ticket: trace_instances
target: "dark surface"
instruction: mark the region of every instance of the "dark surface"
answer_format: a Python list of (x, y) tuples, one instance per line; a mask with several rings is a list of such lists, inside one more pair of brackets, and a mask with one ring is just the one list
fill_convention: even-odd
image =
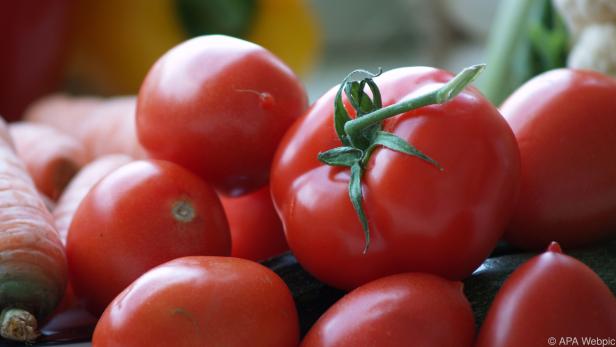
[[(536, 254), (532, 253), (519, 253), (517, 254), (510, 254), (489, 258), (485, 261), (479, 269), (474, 272), (472, 276), (464, 281), (464, 291), (473, 309), (477, 325), (479, 326), (483, 321), (488, 309), (496, 294), (505, 281), (515, 269)], [(574, 250), (569, 252), (565, 249), (563, 252), (579, 260), (584, 263), (597, 273), (608, 286), (614, 294), (616, 291), (616, 240), (613, 241), (604, 243), (604, 245)]]
[[(299, 315), (301, 336), (303, 336), (320, 316), (334, 303), (346, 293), (341, 290), (333, 288), (319, 281), (303, 269), (291, 253), (287, 252), (262, 263), (278, 274), (287, 284), (293, 295)], [(537, 253), (521, 253), (504, 243), (500, 243), (492, 254), (472, 276), (464, 281), (464, 291), (473, 309), (478, 327), (484, 319), (489, 306), (499, 289), (507, 278), (516, 268)], [(89, 340), (93, 331), (95, 320), (85, 312), (77, 310), (67, 313), (74, 315), (63, 320), (57, 317), (44, 327), (41, 341), (31, 346), (51, 346), (71, 342), (83, 342)], [(575, 250), (568, 252), (565, 248), (564, 253), (572, 256), (586, 264), (597, 273), (614, 293), (616, 293), (616, 239), (599, 246)], [(0, 347), (24, 346), (24, 343), (16, 343), (0, 340)], [(77, 326), (67, 323), (71, 318), (82, 323)]]
[(346, 293), (344, 291), (331, 287), (317, 280), (300, 266), (295, 257), (289, 251), (280, 256), (271, 259), (263, 263), (279, 275), (287, 284), (293, 295), (299, 315), (301, 336), (304, 336), (312, 325), (328, 307), (334, 303)]

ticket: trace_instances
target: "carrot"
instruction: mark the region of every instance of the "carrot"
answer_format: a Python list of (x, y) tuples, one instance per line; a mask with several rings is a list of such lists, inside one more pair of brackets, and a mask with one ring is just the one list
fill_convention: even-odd
[(72, 97), (60, 95), (54, 95), (38, 101), (25, 112), (25, 119), (34, 122), (48, 124), (69, 134), (83, 143), (90, 160), (105, 154), (122, 153), (138, 159), (145, 157), (145, 152), (137, 140), (135, 122), (136, 97), (132, 96), (115, 97), (107, 99), (98, 99), (90, 97)]
[(47, 125), (23, 122), (9, 124), (9, 131), (13, 139), (18, 156), (22, 159), (38, 190), (55, 202), (70, 180), (86, 162), (86, 154), (82, 144), (73, 138)]
[(113, 154), (103, 156), (88, 164), (74, 177), (58, 200), (56, 207), (53, 211), (54, 220), (61, 239), (65, 245), (67, 232), (74, 215), (81, 201), (93, 186), (101, 179), (109, 173), (117, 168), (132, 161), (131, 157), (121, 154)]
[(136, 97), (131, 96), (109, 98), (91, 113), (89, 123), (85, 126), (83, 139), (86, 147), (89, 150), (92, 157), (96, 157), (107, 154), (120, 153), (126, 154), (134, 158), (139, 159), (145, 158), (145, 151), (137, 140), (135, 115), (136, 109)]
[(5, 338), (20, 341), (33, 341), (38, 335), (37, 322), (47, 317), (62, 298), (67, 281), (67, 268), (64, 249), (53, 224), (53, 217), (46, 208), (24, 166), (13, 150), (6, 124), (0, 120), (0, 335)]
[(39, 196), (43, 202), (49, 212), (51, 212), (55, 209), (56, 205), (56, 201), (53, 201), (48, 197), (44, 194), (39, 191)]
[(104, 99), (96, 97), (75, 97), (63, 94), (52, 94), (36, 101), (29, 106), (24, 113), (24, 119), (27, 121), (46, 124), (63, 132), (77, 139), (81, 138), (83, 132), (83, 128), (88, 122), (88, 115), (101, 104)]

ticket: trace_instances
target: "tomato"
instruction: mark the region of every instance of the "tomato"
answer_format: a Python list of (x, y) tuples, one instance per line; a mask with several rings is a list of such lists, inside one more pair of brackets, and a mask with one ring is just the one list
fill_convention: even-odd
[[(363, 255), (365, 241), (360, 222), (349, 199), (349, 169), (326, 166), (317, 160), (317, 154), (341, 145), (335, 134), (333, 119), (335, 88), (318, 99), (308, 112), (290, 128), (281, 143), (272, 168), (271, 189), (275, 205), (284, 225), (289, 246), (301, 264), (320, 280), (338, 288), (348, 289), (389, 274), (404, 272), (429, 272), (454, 280), (465, 278), (487, 257), (498, 241), (510, 216), (517, 190), (519, 175), (519, 155), (513, 133), (499, 113), (475, 88), (468, 88), (445, 104), (425, 106), (385, 120), (382, 128), (411, 143), (442, 166), (443, 172), (423, 160), (382, 147), (376, 148), (365, 169), (363, 176), (363, 197), (371, 238), (369, 250)], [(421, 92), (439, 87), (452, 76), (445, 71), (424, 67), (394, 69), (374, 79), (380, 88), (384, 107)]]
[(258, 261), (267, 259), (288, 250), (282, 224), (274, 208), (270, 194), (269, 185), (255, 192), (239, 197), (232, 198), (220, 196), (221, 202), (225, 211), (230, 228), (232, 241), (231, 256)]
[(79, 205), (68, 232), (66, 249), (71, 282), (78, 297), (84, 300), (86, 306), (93, 314), (100, 314), (113, 298), (144, 272), (166, 261), (187, 255), (230, 255), (230, 236), (223, 209), (216, 194), (211, 187), (191, 172), (173, 163), (155, 160), (145, 160), (127, 164), (112, 172), (95, 185)]
[(463, 294), (461, 283), (448, 281), (437, 276), (421, 273), (406, 273), (385, 277), (360, 286), (345, 296), (328, 309), (313, 326), (302, 342), (301, 347), (388, 346), (472, 346), (475, 330), (474, 319), (470, 304)]
[(502, 113), (513, 129), (520, 148), (522, 169), (520, 194), (511, 223), (506, 233), (506, 239), (516, 246), (527, 249), (543, 249), (554, 239), (566, 247), (576, 247), (593, 243), (605, 238), (616, 236), (616, 142), (616, 80), (596, 72), (566, 69), (558, 69), (538, 76), (522, 86), (504, 102), (501, 108)]
[(23, 110), (33, 101), (58, 87), (62, 77), (63, 60), (67, 45), (69, 30), (69, 17), (71, 4), (70, 0), (23, 0), (19, 1), (0, 1), (0, 45), (2, 52), (0, 58), (0, 114), (4, 119), (15, 120), (21, 118)]
[(139, 140), (152, 157), (176, 162), (198, 174), (223, 194), (237, 196), (257, 189), (267, 184), (272, 158), (279, 142), (287, 128), (305, 110), (307, 103), (305, 92), (299, 80), (288, 67), (262, 47), (242, 40), (220, 35), (198, 37), (187, 41), (170, 50), (158, 60), (148, 73), (139, 91), (137, 111), (137, 131)]
[(480, 331), (476, 347), (537, 346), (592, 345), (587, 342), (583, 342), (582, 338), (616, 339), (616, 298), (604, 282), (588, 267), (576, 259), (561, 253), (559, 245), (554, 243), (549, 248), (547, 252), (533, 258), (514, 271), (500, 289), (491, 305)]
[(192, 256), (170, 261), (147, 272), (116, 297), (103, 314), (94, 330), (93, 347), (130, 346), (259, 346), (296, 347), (299, 341), (299, 327), (297, 314), (291, 294), (283, 281), (273, 272), (260, 264), (239, 258)]

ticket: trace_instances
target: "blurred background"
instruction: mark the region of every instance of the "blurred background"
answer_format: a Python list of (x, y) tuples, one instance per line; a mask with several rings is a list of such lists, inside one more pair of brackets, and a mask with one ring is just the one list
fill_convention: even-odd
[[(2, 0), (0, 4), (0, 114), (9, 119), (18, 119), (30, 102), (46, 94), (59, 91), (79, 95), (111, 96), (136, 94), (143, 78), (156, 59), (172, 47), (191, 37), (204, 34), (222, 33), (253, 41), (271, 50), (290, 66), (305, 82), (311, 101), (336, 84), (349, 72), (357, 68), (373, 70), (413, 65), (428, 65), (456, 71), (464, 66), (485, 62), (490, 63), (482, 79), (511, 84), (491, 100), (498, 102), (515, 86), (540, 71), (563, 65), (569, 43), (561, 21), (556, 17), (550, 0), (205, 0), (23, 0), (18, 1)], [(564, 0), (560, 3), (584, 3), (589, 1)], [(502, 72), (508, 69), (515, 70), (512, 76)]]
[(11, 120), (17, 118), (30, 101), (50, 92), (63, 91), (74, 94), (88, 94), (105, 96), (135, 94), (148, 69), (158, 57), (175, 45), (193, 36), (208, 33), (223, 33), (247, 39), (268, 48), (295, 70), (306, 84), (311, 101), (338, 82), (350, 71), (356, 68), (375, 70), (379, 67), (386, 69), (409, 65), (429, 65), (456, 70), (465, 65), (484, 61), (483, 49), (491, 21), (499, 0), (335, 0), (105, 0), (31, 0), (13, 1), (3, 0), (0, 5), (1, 48), (0, 113)]
[(312, 74), (306, 80), (311, 97), (318, 95), (341, 81), (347, 73), (360, 67), (375, 72), (380, 66), (385, 70), (397, 67), (417, 65), (432, 66), (456, 71), (465, 66), (485, 62), (484, 50), (490, 26), (498, 5), (499, 0), (397, 0), (375, 1), (339, 0), (335, 1), (321, 0), (312, 0), (310, 2), (319, 21), (323, 43), (322, 50)]

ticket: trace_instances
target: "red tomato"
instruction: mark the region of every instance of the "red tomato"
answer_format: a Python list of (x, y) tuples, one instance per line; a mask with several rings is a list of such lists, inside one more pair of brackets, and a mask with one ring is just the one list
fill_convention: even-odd
[(93, 335), (93, 347), (172, 346), (213, 346), (296, 347), (299, 340), (299, 327), (297, 314), (291, 294), (283, 281), (274, 272), (259, 264), (245, 259), (226, 257), (199, 257), (193, 256), (170, 261), (147, 272), (114, 299), (99, 320)]
[(345, 296), (328, 309), (314, 325), (303, 340), (301, 347), (334, 347), (377, 346), (381, 347), (394, 346), (429, 346), (468, 347), (472, 346), (475, 330), (474, 317), (469, 303), (463, 293), (461, 282), (451, 282), (433, 275), (420, 273), (405, 273), (382, 278), (361, 286)]
[(130, 163), (114, 171), (100, 181), (83, 200), (75, 214), (69, 229), (66, 248), (71, 282), (77, 295), (83, 299), (88, 309), (95, 314), (100, 314), (116, 295), (147, 270), (169, 260), (188, 255), (230, 255), (230, 236), (223, 209), (215, 192), (202, 180), (182, 167), (166, 161), (148, 160)]
[[(560, 346), (569, 345), (590, 346), (590, 343), (583, 343), (582, 338), (611, 338), (612, 342), (616, 336), (616, 298), (604, 282), (589, 268), (578, 260), (561, 253), (560, 248), (557, 244), (552, 244), (546, 252), (533, 258), (518, 268), (506, 281), (497, 294), (488, 312), (479, 334), (476, 347)], [(577, 341), (576, 345), (572, 342), (574, 337)], [(566, 338), (573, 339), (567, 342)]]
[(517, 205), (505, 238), (516, 246), (527, 249), (543, 249), (554, 239), (568, 248), (589, 244), (616, 234), (616, 80), (596, 72), (560, 69), (540, 75), (523, 85), (505, 101), (500, 109), (512, 128), (519, 143), (522, 170), (520, 193)]
[(231, 256), (258, 261), (267, 259), (288, 250), (282, 224), (274, 208), (270, 193), (269, 185), (255, 192), (240, 197), (232, 198), (219, 196), (228, 220), (232, 238)]
[(28, 104), (47, 93), (51, 92), (57, 87), (62, 77), (63, 57), (66, 51), (69, 29), (70, 0), (21, 0), (19, 1), (0, 1), (0, 45), (1, 49), (0, 60), (0, 113), (5, 119), (14, 120), (21, 118), (22, 113)]
[[(429, 272), (454, 280), (465, 278), (487, 257), (501, 236), (512, 209), (519, 179), (519, 155), (513, 134), (497, 110), (474, 88), (468, 88), (448, 103), (423, 107), (386, 120), (383, 127), (412, 144), (438, 162), (445, 169), (441, 171), (422, 160), (384, 148), (376, 148), (365, 170), (363, 181), (364, 204), (371, 231), (371, 244), (366, 254), (362, 254), (365, 241), (359, 219), (350, 202), (348, 189), (349, 169), (326, 166), (317, 160), (317, 154), (340, 145), (334, 130), (333, 117), (335, 88), (320, 98), (312, 107), (285, 135), (273, 164), (271, 186), (274, 203), (283, 222), (289, 246), (304, 267), (322, 281), (339, 288), (352, 288), (385, 275), (403, 272)], [(451, 74), (432, 68), (417, 67), (392, 70), (375, 79), (381, 90), (384, 106), (390, 105), (422, 90), (433, 88), (451, 79)]]
[(137, 129), (139, 140), (152, 157), (170, 160), (190, 169), (212, 184), (215, 188), (226, 195), (237, 196), (257, 189), (267, 184), (273, 155), (282, 136), (291, 123), (302, 114), (307, 104), (305, 92), (300, 82), (290, 69), (264, 48), (249, 42), (225, 36), (213, 35), (198, 37), (187, 41), (174, 48), (161, 57), (150, 70), (139, 92), (137, 112)]

